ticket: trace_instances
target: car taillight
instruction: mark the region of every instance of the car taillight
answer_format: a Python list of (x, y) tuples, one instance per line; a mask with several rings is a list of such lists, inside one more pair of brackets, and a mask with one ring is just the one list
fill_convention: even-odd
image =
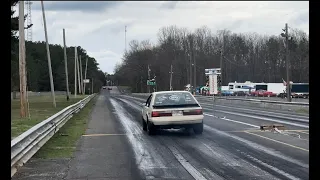
[(152, 117), (159, 117), (168, 116), (172, 116), (172, 113), (170, 112), (157, 111), (153, 111), (151, 114)]
[(201, 109), (195, 109), (197, 110), (192, 110), (184, 111), (183, 114), (186, 115), (202, 115), (203, 113)]

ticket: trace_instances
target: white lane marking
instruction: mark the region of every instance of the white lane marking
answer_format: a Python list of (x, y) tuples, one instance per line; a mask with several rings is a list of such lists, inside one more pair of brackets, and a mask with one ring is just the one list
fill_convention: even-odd
[(134, 99), (141, 101), (146, 101), (146, 99), (139, 98), (125, 95), (123, 95), (123, 96)]
[(301, 131), (297, 131), (297, 132), (305, 134), (308, 134), (309, 136), (309, 133)]
[[(309, 130), (309, 126), (295, 123), (293, 123), (285, 121), (279, 120), (268, 118), (252, 115), (248, 115), (244, 114), (231, 112), (220, 110), (215, 110), (213, 111), (220, 112), (228, 114), (236, 115), (246, 117), (262, 120), (267, 121), (276, 122), (284, 124), (286, 124), (299, 127), (308, 128)], [(213, 109), (204, 108), (203, 109), (211, 110)]]
[(142, 108), (141, 110), (141, 106), (139, 106), (125, 99), (121, 98), (119, 98), (119, 99), (128, 105), (140, 112), (141, 112)]
[[(255, 125), (247, 123), (246, 123), (239, 121), (229, 119), (224, 117), (225, 118), (218, 118), (226, 121), (228, 121), (233, 122), (246, 125), (257, 128), (260, 128), (260, 126)], [(210, 114), (204, 113), (203, 112), (204, 115), (212, 117), (216, 117), (215, 116)]]
[(250, 159), (260, 164), (261, 165), (270, 169), (277, 173), (282, 175), (288, 178), (288, 179), (295, 180), (300, 180), (300, 178), (298, 178), (281, 170), (275, 167), (261, 161), (260, 160), (253, 157), (243, 152), (240, 152), (240, 153), (245, 155), (246, 156)]
[(263, 152), (270, 155), (280, 158), (284, 160), (300, 166), (309, 169), (309, 165), (287, 156), (273, 149), (269, 148), (266, 147), (248, 140), (242, 138), (225, 132), (219, 130), (214, 128), (207, 125), (204, 125), (204, 128), (207, 130), (217, 134), (235, 139), (242, 142), (250, 147)]
[[(288, 114), (284, 114), (273, 112), (264, 111), (249, 109), (244, 108), (232, 107), (220, 105), (213, 105), (216, 106), (225, 108), (234, 109), (242, 110), (250, 112), (263, 113), (273, 115), (275, 117), (284, 118), (282, 117), (288, 118), (288, 116), (290, 116), (289, 118), (293, 120), (307, 122), (309, 122), (309, 117), (305, 116), (295, 115)], [(212, 104), (203, 103), (199, 103), (202, 105), (202, 104), (206, 106), (212, 107)], [(297, 119), (297, 118), (301, 118), (302, 119)]]
[(150, 148), (146, 143), (140, 126), (135, 122), (134, 122), (127, 116), (125, 111), (121, 105), (113, 99), (111, 97), (110, 101), (114, 108), (115, 112), (128, 135), (128, 139), (130, 143), (133, 148), (136, 159), (136, 162), (139, 168), (145, 175), (146, 176), (150, 176), (155, 174), (156, 172), (153, 170), (162, 169), (166, 177), (171, 178), (176, 178), (175, 175), (170, 172), (172, 168), (168, 167), (166, 167), (162, 157), (154, 151), (148, 149), (150, 149)]
[(172, 152), (175, 157), (185, 169), (189, 172), (191, 176), (197, 180), (206, 180), (206, 178), (196, 169), (184, 158), (174, 146), (167, 146), (171, 152)]
[[(264, 152), (270, 155), (272, 155), (282, 159), (290, 162), (296, 164), (305, 168), (309, 168), (309, 165), (303, 163), (297, 160), (284, 155), (283, 154), (272, 149), (267, 148), (263, 146), (247, 140), (224, 132), (211, 127), (207, 125), (204, 125), (204, 127), (210, 131), (214, 131), (216, 133), (233, 138), (242, 142), (253, 148)], [(276, 168), (265, 163), (261, 165), (263, 165), (273, 170), (277, 170), (277, 172), (291, 179), (297, 178), (283, 171)], [(194, 167), (189, 163), (192, 169)], [(259, 162), (263, 163), (263, 162), (257, 159)], [(195, 178), (189, 171), (188, 172)], [(175, 149), (173, 151), (169, 148), (173, 153)], [(180, 162), (178, 158), (176, 157), (178, 160)], [(134, 98), (137, 99), (139, 98)], [(195, 176), (197, 175), (196, 173)]]
[[(174, 156), (178, 161), (186, 170), (192, 176), (197, 180), (206, 180), (199, 171), (198, 171), (185, 159), (183, 157), (175, 147), (168, 147), (171, 152), (172, 152)], [(121, 100), (126, 103), (130, 106), (137, 110), (140, 110), (139, 106), (138, 106), (131, 102), (121, 98), (118, 98)], [(110, 99), (111, 103), (115, 105), (118, 109), (123, 109), (119, 104), (112, 99)], [(152, 164), (148, 165), (146, 164), (150, 162), (148, 162), (142, 163), (146, 166), (142, 168), (144, 169), (142, 170), (147, 170), (148, 168), (148, 166), (152, 166)], [(139, 144), (141, 142), (136, 142), (136, 140), (133, 140), (132, 143), (137, 143)], [(126, 122), (131, 120), (127, 120), (123, 123), (127, 123), (129, 122)], [(146, 150), (148, 148), (146, 147), (142, 147)], [(118, 112), (118, 113), (122, 114), (120, 113), (125, 114), (122, 112)], [(122, 116), (121, 119), (126, 118)], [(133, 124), (133, 122), (131, 122), (128, 124)], [(144, 154), (149, 154), (149, 152), (145, 153)], [(156, 167), (157, 169), (160, 167)], [(139, 128), (138, 128), (139, 130), (141, 129)], [(165, 168), (168, 169), (168, 168), (169, 167)], [(166, 167), (161, 167), (164, 168)], [(144, 156), (146, 155), (142, 155)], [(141, 159), (140, 161), (142, 161)], [(163, 164), (162, 166), (164, 166)], [(141, 152), (141, 149), (140, 150)]]
[[(209, 150), (212, 155), (212, 157), (215, 157), (216, 161), (220, 161), (216, 163), (223, 165), (224, 166), (232, 166), (237, 170), (243, 174), (254, 177), (258, 176), (263, 179), (268, 179), (268, 180), (272, 179), (274, 180), (278, 179), (266, 171), (254, 165), (240, 157), (230, 153), (229, 151), (226, 151), (213, 144), (209, 145), (202, 142), (203, 145)], [(203, 151), (200, 147), (198, 148), (202, 150), (202, 152), (207, 154), (209, 152), (204, 150)]]

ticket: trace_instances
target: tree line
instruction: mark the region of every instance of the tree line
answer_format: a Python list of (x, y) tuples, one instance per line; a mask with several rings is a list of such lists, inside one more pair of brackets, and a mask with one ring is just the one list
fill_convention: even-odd
[[(34, 42), (26, 41), (25, 45), (26, 51), (26, 61), (27, 83), (28, 91), (50, 91), (50, 84), (48, 63), (47, 59), (46, 42)], [(63, 46), (54, 44), (49, 45), (50, 52), (52, 71), (55, 91), (66, 91), (66, 82), (64, 58), (64, 53)], [(17, 35), (19, 18), (14, 16), (13, 17), (14, 11), (12, 8), (11, 13), (12, 17), (11, 18), (11, 91), (19, 91), (19, 41)], [(91, 58), (81, 46), (77, 46), (77, 51), (78, 55), (81, 55), (81, 60), (83, 79), (85, 70), (86, 60), (88, 57), (87, 72), (87, 79), (93, 79), (93, 89), (95, 93), (105, 84), (106, 80), (105, 74), (99, 69), (97, 61), (92, 56)], [(74, 69), (75, 47), (68, 47), (66, 48), (68, 64), (68, 74), (69, 88), (71, 93), (74, 93)], [(11, 1), (11, 6), (16, 6), (18, 1)], [(91, 88), (91, 84), (86, 86), (86, 93)]]
[[(185, 85), (190, 83), (194, 86), (206, 85), (205, 69), (212, 68), (220, 68), (220, 61), (222, 57), (222, 85), (226, 85), (230, 82), (242, 82), (246, 81), (259, 82), (283, 82), (282, 79), (286, 80), (286, 66), (285, 39), (280, 36), (281, 28), (278, 36), (265, 36), (254, 33), (233, 33), (228, 30), (220, 30), (214, 33), (206, 26), (201, 27), (192, 32), (185, 28), (180, 28), (176, 26), (162, 27), (158, 33), (158, 43), (152, 44), (147, 39), (141, 42), (134, 40), (129, 43), (130, 48), (125, 54), (122, 60), (115, 68), (113, 79), (118, 85), (129, 86), (135, 92), (147, 92), (148, 66), (149, 64), (151, 79), (156, 75), (157, 90), (169, 90), (170, 73), (170, 66), (173, 65), (173, 76), (172, 83), (173, 89), (182, 89)], [(289, 42), (290, 72), (290, 79), (294, 82), (309, 82), (309, 35), (299, 29), (290, 28), (289, 31), (290, 38)]]

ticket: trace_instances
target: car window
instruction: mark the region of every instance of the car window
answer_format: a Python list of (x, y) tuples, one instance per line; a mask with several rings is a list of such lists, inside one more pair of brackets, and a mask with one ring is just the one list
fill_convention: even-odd
[(190, 93), (186, 92), (168, 92), (170, 93), (165, 93), (157, 94), (155, 97), (154, 106), (163, 106), (180, 105), (187, 105), (198, 104), (194, 98)]
[(148, 106), (149, 108), (151, 100), (152, 99), (152, 95), (150, 95), (146, 102), (146, 106)]

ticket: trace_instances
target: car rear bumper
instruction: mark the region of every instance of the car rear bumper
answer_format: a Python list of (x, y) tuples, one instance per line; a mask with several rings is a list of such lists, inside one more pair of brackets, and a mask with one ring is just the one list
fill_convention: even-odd
[(186, 116), (166, 117), (162, 117), (150, 118), (149, 121), (153, 123), (152, 124), (157, 126), (172, 125), (189, 125), (202, 123), (203, 121), (204, 116), (202, 115), (194, 115), (192, 116)]

